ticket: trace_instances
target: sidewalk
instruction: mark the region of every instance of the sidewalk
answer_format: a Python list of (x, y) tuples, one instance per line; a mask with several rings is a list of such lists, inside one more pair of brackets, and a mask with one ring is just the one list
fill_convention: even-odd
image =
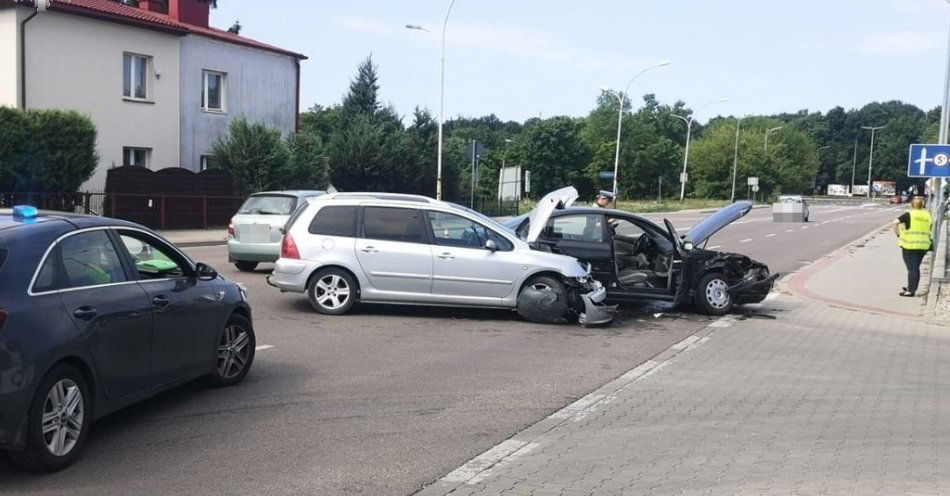
[(788, 281), (788, 287), (792, 292), (807, 298), (840, 307), (905, 317), (920, 318), (925, 317), (928, 286), (930, 279), (930, 256), (926, 257), (921, 269), (921, 283), (916, 297), (910, 298), (898, 296), (902, 287), (907, 285), (906, 270), (896, 238), (890, 228), (881, 228), (873, 233), (792, 275)]
[(227, 243), (228, 234), (226, 228), (218, 228), (216, 229), (197, 229), (157, 231), (164, 237), (179, 247), (185, 247), (208, 246), (223, 245)]
[[(849, 494), (950, 494), (950, 388), (946, 363), (950, 363), (950, 327), (919, 319), (919, 310), (897, 296), (904, 267), (890, 237), (876, 236), (825, 259), (822, 266), (800, 281), (811, 294), (808, 298), (782, 293), (745, 315), (726, 317), (610, 383), (485, 452), (421, 491), (420, 495), (484, 495)], [(893, 299), (875, 296), (868, 286), (894, 283)], [(830, 294), (841, 300), (833, 306), (816, 300)], [(870, 312), (850, 305), (868, 306)]]

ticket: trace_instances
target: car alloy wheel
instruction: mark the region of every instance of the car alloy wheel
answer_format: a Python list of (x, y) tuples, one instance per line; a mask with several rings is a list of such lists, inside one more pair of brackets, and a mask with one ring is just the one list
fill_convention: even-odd
[(70, 453), (77, 443), (82, 432), (85, 415), (85, 406), (82, 392), (77, 384), (69, 378), (63, 378), (55, 383), (48, 393), (44, 402), (42, 413), (42, 434), (46, 447), (53, 456), (62, 457)]
[(331, 311), (338, 310), (344, 307), (351, 295), (350, 287), (344, 279), (338, 275), (334, 274), (327, 274), (319, 279), (316, 284), (316, 291), (315, 297), (318, 304)]
[(230, 380), (240, 375), (248, 365), (251, 349), (251, 340), (248, 331), (239, 324), (230, 324), (225, 329), (220, 338), (217, 355), (217, 373), (223, 380)]
[(711, 279), (706, 285), (705, 290), (706, 300), (710, 306), (716, 309), (723, 309), (728, 307), (731, 301), (731, 297), (728, 292), (728, 285), (721, 279)]

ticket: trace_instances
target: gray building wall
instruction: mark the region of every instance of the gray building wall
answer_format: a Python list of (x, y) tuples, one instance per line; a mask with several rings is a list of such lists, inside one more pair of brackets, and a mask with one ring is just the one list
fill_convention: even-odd
[[(200, 170), (200, 157), (211, 153), (211, 147), (216, 138), (226, 135), (230, 121), (243, 115), (251, 123), (259, 122), (288, 134), (295, 130), (297, 114), (297, 70), (294, 57), (273, 52), (220, 41), (198, 35), (189, 34), (181, 42), (181, 61), (180, 166), (196, 171)], [(202, 111), (203, 78), (202, 73), (206, 70), (226, 73), (225, 113)]]

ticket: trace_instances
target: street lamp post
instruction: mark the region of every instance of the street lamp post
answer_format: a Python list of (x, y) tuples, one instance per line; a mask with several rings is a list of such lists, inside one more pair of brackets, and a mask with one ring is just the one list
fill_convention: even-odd
[(848, 190), (849, 195), (853, 196), (853, 190), (855, 181), (856, 163), (858, 142), (858, 138), (855, 138), (854, 148), (853, 155), (852, 174), (850, 186), (849, 191)]
[(627, 84), (622, 92), (617, 92), (612, 90), (605, 86), (599, 88), (603, 91), (611, 94), (617, 98), (619, 103), (617, 132), (616, 139), (615, 159), (613, 179), (613, 192), (615, 196), (618, 194), (618, 175), (619, 165), (620, 143), (623, 115), (625, 98), (632, 84), (643, 74), (648, 71), (669, 65), (671, 61), (663, 60), (658, 63), (643, 69), (636, 74)]
[(695, 117), (699, 112), (713, 104), (726, 102), (730, 99), (725, 97), (708, 102), (695, 111), (687, 118), (679, 115), (671, 114), (674, 117), (684, 121), (687, 127), (686, 143), (684, 153), (683, 171), (680, 177), (681, 189), (680, 202), (684, 202), (685, 196), (686, 176), (689, 156), (691, 137), (691, 128)]
[(862, 126), (862, 129), (871, 130), (871, 136), (870, 149), (869, 162), (868, 177), (867, 186), (868, 186), (867, 197), (869, 200), (871, 197), (872, 175), (873, 158), (874, 144), (874, 139), (876, 131), (880, 130), (886, 127), (886, 126), (869, 127), (871, 126)]
[[(448, 8), (446, 11), (440, 35), (441, 40), (440, 45), (440, 96), (439, 109), (438, 132), (437, 171), (437, 179), (436, 200), (442, 200), (442, 165), (443, 143), (444, 103), (445, 51), (445, 39), (447, 23), (452, 9), (456, 0), (451, 0)], [(407, 24), (406, 29), (426, 31), (433, 35), (434, 33), (422, 26), (418, 25)]]
[(816, 152), (816, 159), (818, 163), (818, 170), (815, 177), (815, 182), (813, 185), (813, 189), (817, 195), (818, 184), (817, 186), (817, 178), (819, 174), (820, 176), (821, 170), (821, 161), (820, 159), (821, 155), (821, 151), (827, 149), (831, 148), (831, 145), (824, 146), (819, 146)]
[(748, 114), (744, 116), (737, 118), (735, 139), (734, 158), (733, 168), (732, 175), (731, 202), (735, 201), (736, 178), (737, 174), (738, 153), (739, 149), (739, 137), (740, 127), (741, 121), (745, 118), (750, 116)]
[(769, 137), (770, 133), (777, 131), (785, 127), (783, 126), (778, 126), (767, 130), (765, 134), (764, 152), (767, 156)]

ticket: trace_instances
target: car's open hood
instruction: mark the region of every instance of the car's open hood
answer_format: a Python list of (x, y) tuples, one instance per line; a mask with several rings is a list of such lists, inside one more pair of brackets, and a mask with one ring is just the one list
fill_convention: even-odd
[(700, 245), (720, 230), (749, 213), (753, 205), (751, 201), (738, 201), (719, 210), (692, 227), (684, 236), (684, 242), (690, 243), (696, 246)]
[(555, 210), (570, 207), (579, 196), (577, 190), (573, 187), (566, 187), (550, 193), (543, 197), (529, 216), (529, 229), (525, 240), (530, 243), (535, 242), (540, 235), (547, 223), (551, 215)]

